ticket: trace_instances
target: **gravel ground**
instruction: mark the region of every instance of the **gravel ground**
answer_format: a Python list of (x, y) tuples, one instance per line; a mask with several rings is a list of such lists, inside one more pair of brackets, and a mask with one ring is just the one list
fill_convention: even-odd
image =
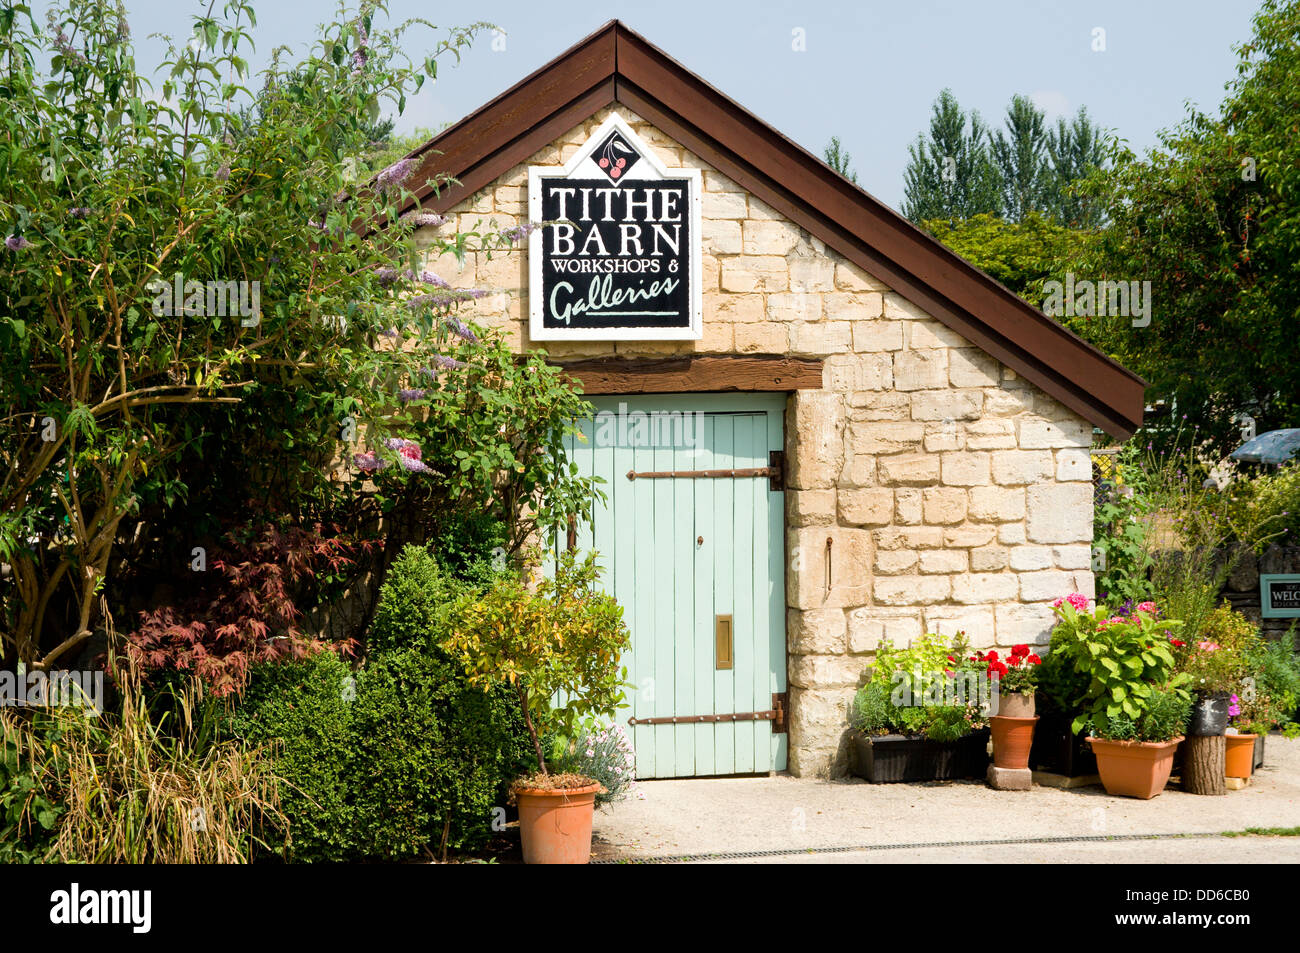
[[(1257, 770), (1249, 786), (1220, 798), (1186, 794), (1173, 785), (1151, 801), (1107, 796), (1100, 786), (1063, 790), (1037, 786), (1029, 792), (997, 792), (976, 781), (873, 785), (857, 779), (818, 781), (779, 775), (774, 777), (645, 781), (639, 785), (644, 799), (621, 802), (596, 814), (594, 859), (612, 860), (772, 851), (759, 862), (1007, 862), (1084, 863), (1115, 862), (1295, 862), (1300, 860), (1300, 838), (1191, 838), (1152, 840), (1079, 841), (1033, 845), (977, 845), (975, 841), (1220, 833), (1254, 827), (1294, 827), (1300, 824), (1300, 740), (1290, 741), (1275, 735), (1268, 739), (1265, 767)], [(817, 848), (883, 848), (855, 852), (817, 853)]]

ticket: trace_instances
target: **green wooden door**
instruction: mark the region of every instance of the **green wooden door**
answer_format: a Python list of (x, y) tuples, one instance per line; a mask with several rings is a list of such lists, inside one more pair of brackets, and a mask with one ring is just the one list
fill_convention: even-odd
[[(628, 477), (628, 473), (755, 469), (769, 466), (769, 452), (783, 448), (784, 395), (670, 395), (657, 397), (593, 398), (597, 416), (583, 423), (584, 440), (572, 439), (569, 451), (582, 470), (602, 478), (606, 500), (595, 504), (590, 525), (578, 528), (576, 546), (597, 551), (605, 588), (623, 605), (633, 647), (625, 660), (632, 685), (619, 720), (758, 712), (773, 708), (773, 694), (786, 692), (783, 493), (771, 490), (767, 477)], [(773, 732), (770, 720), (632, 726), (638, 778), (744, 774), (786, 768), (786, 735)], [(718, 617), (730, 617), (732, 640), (730, 667), (719, 667), (716, 640)]]

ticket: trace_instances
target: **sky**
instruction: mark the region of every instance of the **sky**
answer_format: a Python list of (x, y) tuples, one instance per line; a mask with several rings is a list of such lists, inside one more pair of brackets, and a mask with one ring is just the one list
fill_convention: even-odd
[[(592, 4), (538, 3), (533, 0), (480, 0), (463, 6), (426, 0), (390, 0), (393, 21), (420, 16), (443, 28), (484, 20), (502, 28), (504, 37), (484, 32), (457, 67), (442, 61), (438, 81), (410, 102), (397, 123), (398, 132), (440, 127), (469, 113), (615, 17), (794, 141), (820, 155), (832, 135), (839, 137), (863, 188), (896, 209), (901, 203), (908, 146), (928, 124), (932, 102), (943, 87), (951, 88), (961, 104), (999, 126), (1012, 94), (1028, 94), (1053, 118), (1086, 105), (1093, 119), (1141, 151), (1158, 144), (1157, 133), (1179, 123), (1189, 105), (1216, 112), (1237, 61), (1232, 47), (1249, 39), (1256, 0), (868, 0), (864, 2), (775, 2), (771, 0), (608, 0)], [(335, 2), (262, 0), (257, 10), (255, 70), (278, 45), (305, 52), (320, 23), (334, 19)], [(189, 37), (191, 17), (208, 6), (195, 0), (125, 0), (140, 65), (157, 63), (163, 48), (150, 32)], [(409, 33), (409, 53), (421, 57), (441, 34), (418, 29)], [(34, 4), (42, 23), (45, 4)]]

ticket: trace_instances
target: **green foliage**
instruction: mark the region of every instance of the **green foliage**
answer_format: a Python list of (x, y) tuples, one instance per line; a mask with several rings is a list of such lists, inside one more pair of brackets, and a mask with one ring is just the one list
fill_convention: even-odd
[(968, 645), (963, 633), (950, 640), (930, 632), (903, 649), (897, 649), (887, 640), (882, 642), (869, 669), (869, 679), (855, 694), (852, 719), (853, 726), (868, 736), (895, 733), (912, 735), (919, 734), (936, 741), (950, 741), (964, 736), (982, 725), (982, 713), (987, 700), (979, 697), (979, 678), (985, 667), (967, 660)]
[(1028, 302), (1040, 307), (1043, 299), (1043, 282), (1057, 275), (1057, 264), (1079, 241), (1077, 234), (1038, 213), (1029, 214), (1023, 221), (1013, 223), (986, 213), (960, 219), (929, 219), (921, 222), (921, 227), (941, 242)]
[[(1300, 148), (1300, 129), (1293, 120), (1300, 110), (1300, 5), (1293, 0), (1263, 0), (1254, 19), (1254, 36), (1239, 48), (1237, 75), (1217, 116), (1191, 112), (1184, 122), (1161, 136), (1161, 147), (1142, 157), (1117, 144), (1112, 147), (1113, 171), (1090, 181), (1089, 188), (1107, 210), (1111, 223), (1072, 265), (1073, 272), (1095, 279), (1150, 280), (1153, 304), (1149, 327), (1134, 328), (1128, 318), (1074, 319), (1070, 327), (1150, 381), (1152, 393), (1174, 404), (1214, 457), (1241, 443), (1240, 414), (1253, 418), (1257, 432), (1295, 425), (1300, 404), (1300, 362), (1295, 361), (1294, 323), (1300, 307), (1300, 174), (1293, 158)], [(1150, 421), (1145, 433), (1159, 446), (1171, 440), (1182, 420), (1172, 417)]]
[(412, 646), (430, 652), (440, 645), (446, 633), (447, 611), (453, 585), (443, 572), (436, 558), (423, 546), (407, 544), (389, 569), (379, 593), (379, 600), (367, 635), (370, 651), (379, 653)]
[(964, 113), (950, 89), (944, 89), (933, 104), (928, 139), (919, 134), (915, 143), (909, 147), (910, 158), (905, 174), (903, 213), (916, 223), (931, 219), (962, 219), (981, 214), (997, 214), (1001, 212), (1000, 177), (989, 153), (988, 140), (989, 130), (976, 112)]
[(457, 601), (452, 632), (444, 645), (474, 685), (488, 686), (504, 682), (516, 691), (542, 773), (547, 772), (539, 732), (549, 729), (575, 738), (582, 718), (612, 718), (621, 701), (626, 682), (626, 669), (619, 666), (620, 654), (627, 648), (630, 636), (622, 617), (622, 607), (597, 588), (598, 569), (592, 552), (580, 564), (570, 549), (558, 560), (553, 577), (543, 580), (536, 592), (530, 592), (521, 580), (504, 575), (486, 589), (466, 594)]
[(1248, 668), (1250, 673), (1240, 694), (1243, 713), (1240, 727), (1257, 732), (1277, 728), (1293, 733), (1298, 729), (1297, 718), (1300, 714), (1300, 654), (1295, 651), (1295, 626), (1279, 640), (1256, 638), (1245, 652)]
[(1257, 626), (1244, 616), (1225, 605), (1206, 613), (1198, 635), (1176, 650), (1177, 671), (1187, 674), (1187, 689), (1205, 694), (1236, 693), (1242, 691), (1242, 681), (1250, 673), (1247, 652), (1257, 637)]
[[(63, 812), (63, 805), (51, 799), (41, 779), (45, 771), (30, 760), (38, 751), (45, 751), (57, 758), (58, 727), (52, 724), (32, 725), (7, 712), (0, 716), (0, 864), (39, 863), (48, 858), (53, 847), (57, 823)], [(30, 742), (31, 734), (39, 731), (45, 735), (37, 745)]]
[(851, 168), (851, 156), (843, 149), (838, 136), (833, 136), (823, 152), (823, 159), (830, 167), (853, 183), (857, 184), (857, 175)]
[(1096, 589), (1099, 600), (1114, 604), (1151, 600), (1152, 588), (1148, 575), (1154, 560), (1148, 550), (1149, 509), (1145, 488), (1145, 475), (1135, 459), (1138, 453), (1135, 444), (1128, 444), (1120, 450), (1112, 464), (1113, 471), (1100, 475), (1094, 483), (1094, 529), (1093, 550), (1101, 568), (1096, 573)]
[(1053, 638), (1060, 637), (1052, 653), (1061, 652), (1078, 674), (1088, 677), (1088, 686), (1082, 698), (1077, 700), (1080, 713), (1075, 718), (1071, 731), (1078, 733), (1089, 721), (1097, 732), (1108, 732), (1112, 718), (1140, 721), (1154, 692), (1167, 689), (1189, 695), (1182, 687), (1188, 676), (1175, 674), (1176, 659), (1170, 643), (1170, 633), (1182, 627), (1179, 621), (1158, 621), (1153, 614), (1139, 611), (1128, 617), (1113, 617), (1103, 605), (1093, 613), (1078, 611), (1067, 601), (1056, 609), (1059, 619)]
[(305, 661), (259, 666), (227, 729), (248, 741), (277, 743), (275, 771), (280, 780), (282, 804), (288, 820), (291, 858), (299, 862), (408, 858), (431, 844), (445, 849), (479, 847), (490, 835), (493, 806), (504, 802), (505, 782), (516, 773), (527, 748), (512, 694), (498, 690), (487, 694), (467, 684), (446, 662), (412, 647), (383, 653), (356, 672), (329, 653)]
[(1100, 724), (1093, 722), (1090, 726), (1090, 733), (1105, 740), (1151, 742), (1167, 742), (1184, 733), (1191, 713), (1191, 701), (1186, 692), (1176, 689), (1156, 689), (1151, 691), (1145, 701), (1140, 714), (1134, 717), (1124, 712), (1112, 716)]
[(1300, 543), (1300, 462), (1293, 462), (1272, 472), (1234, 479), (1225, 490), (1229, 518), (1235, 537), (1260, 552), (1269, 543), (1294, 546)]

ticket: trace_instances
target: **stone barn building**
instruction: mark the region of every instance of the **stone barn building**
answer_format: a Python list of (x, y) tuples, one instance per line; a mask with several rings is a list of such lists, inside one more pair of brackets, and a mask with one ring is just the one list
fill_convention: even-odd
[(436, 172), (459, 179), (456, 187), (416, 192), (421, 208), (446, 216), (445, 232), (563, 221), (531, 233), (513, 254), (432, 259), (428, 265), (455, 287), (487, 290), (463, 316), (502, 329), (520, 350), (541, 347), (581, 383), (599, 412), (572, 450), (581, 467), (603, 478), (608, 499), (568, 543), (598, 549), (609, 590), (622, 602), (633, 636), (627, 709), (641, 777), (747, 774), (787, 769), (805, 777), (844, 772), (849, 703), (880, 640), (901, 645), (927, 631), (964, 631), (975, 647), (1047, 641), (1054, 598), (1076, 591), (1093, 595), (1091, 450), (1094, 428), (1125, 439), (1142, 420), (1143, 382), (953, 253), (618, 22), (611, 22), (417, 150), (420, 183)]

